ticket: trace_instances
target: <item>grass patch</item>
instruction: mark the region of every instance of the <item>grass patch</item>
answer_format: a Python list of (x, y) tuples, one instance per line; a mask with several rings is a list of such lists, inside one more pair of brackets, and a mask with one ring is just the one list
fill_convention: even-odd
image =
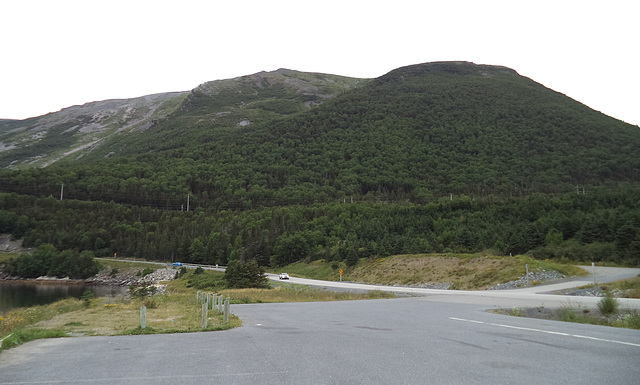
[(637, 310), (631, 309), (619, 309), (614, 313), (607, 316), (602, 314), (598, 309), (590, 309), (579, 307), (575, 307), (569, 304), (556, 309), (540, 308), (526, 308), (498, 309), (493, 312), (506, 315), (555, 320), (569, 322), (634, 329), (640, 329), (640, 314)]
[(21, 254), (17, 253), (12, 253), (0, 252), (0, 264), (7, 262), (12, 258), (16, 258)]
[(113, 272), (113, 270), (126, 271), (134, 269), (140, 269), (142, 272), (146, 269), (155, 270), (153, 266), (159, 267), (165, 264), (159, 263), (154, 263), (154, 264), (139, 262), (130, 262), (114, 260), (107, 258), (95, 258), (99, 263), (101, 265), (101, 269), (105, 269), (110, 268)]
[(568, 305), (559, 308), (555, 313), (555, 319), (560, 321), (567, 322), (590, 324), (594, 324), (603, 325), (605, 324), (603, 319), (593, 316), (590, 311), (584, 311), (587, 309), (580, 309), (572, 307)]
[(67, 336), (65, 332), (60, 330), (54, 329), (43, 329), (35, 328), (31, 329), (20, 329), (15, 331), (1, 342), (0, 351), (4, 349), (13, 347), (28, 342), (39, 339), (48, 338), (54, 338), (63, 337)]
[(627, 311), (617, 317), (617, 319), (613, 320), (611, 326), (626, 328), (635, 329), (640, 329), (640, 313), (636, 310), (630, 310), (632, 311)]
[(627, 298), (640, 298), (640, 277), (636, 277), (631, 279), (621, 280), (606, 284), (607, 290), (618, 292), (620, 297)]
[[(70, 336), (148, 334), (203, 331), (201, 327), (201, 306), (195, 302), (195, 291), (154, 296), (152, 300), (157, 306), (153, 308), (147, 308), (147, 329), (140, 329), (140, 306), (149, 303), (150, 298), (129, 301), (100, 298), (91, 300), (91, 306), (87, 308), (82, 300), (65, 300), (53, 304), (12, 311), (0, 321), (1, 337), (12, 334), (2, 346), (7, 347), (39, 338)], [(231, 314), (229, 323), (225, 324), (217, 312), (209, 311), (208, 326), (204, 331), (228, 329), (242, 325), (241, 321)], [(61, 304), (73, 301), (75, 305), (63, 312), (55, 311)], [(51, 330), (50, 335), (38, 330)]]
[(523, 315), (521, 309), (518, 307), (515, 306), (508, 310), (506, 314), (513, 316), (520, 317)]
[(231, 289), (223, 290), (220, 294), (231, 298), (231, 303), (270, 303), (293, 302), (309, 302), (332, 301), (357, 300), (392, 298), (396, 298), (396, 294), (380, 291), (371, 291), (363, 293), (344, 292), (330, 291), (325, 289), (284, 283), (275, 283), (274, 289)]
[(577, 288), (580, 289), (601, 288), (605, 290), (615, 294), (616, 297), (621, 298), (635, 298), (640, 299), (640, 277), (634, 277), (634, 278), (622, 280), (595, 285), (593, 284), (584, 285)]
[(50, 319), (56, 316), (79, 310), (84, 309), (86, 304), (82, 301), (77, 299), (66, 299), (47, 305), (30, 307), (28, 308), (20, 308), (10, 311), (6, 314), (0, 316), (0, 339), (16, 330), (23, 329), (44, 320)]
[(271, 269), (267, 270), (271, 273), (277, 274), (281, 272), (286, 272), (293, 276), (303, 277), (313, 279), (335, 281), (339, 281), (340, 277), (340, 268), (344, 271), (352, 270), (352, 268), (348, 268), (344, 262), (329, 262), (321, 259), (307, 263), (298, 262), (288, 265), (285, 267), (277, 270)]
[(348, 267), (341, 263), (320, 260), (307, 263), (294, 263), (274, 272), (285, 271), (294, 276), (335, 281), (339, 280), (339, 269), (344, 271), (343, 280), (349, 281), (387, 285), (424, 285), (438, 283), (454, 283), (456, 289), (467, 290), (482, 290), (520, 278), (526, 271), (526, 265), (529, 264), (530, 271), (555, 270), (567, 276), (584, 275), (589, 273), (577, 267), (556, 262), (536, 260), (527, 256), (508, 257), (491, 255), (487, 253), (465, 254), (445, 253), (447, 254), (429, 254), (399, 255), (383, 258), (360, 260), (355, 267)]
[[(3, 347), (9, 347), (38, 338), (85, 335), (114, 335), (168, 333), (201, 331), (202, 317), (201, 305), (196, 303), (196, 290), (186, 287), (187, 279), (177, 281), (170, 281), (167, 294), (130, 300), (109, 298), (97, 298), (84, 300), (67, 299), (46, 305), (15, 309), (0, 317), (0, 338), (12, 335), (3, 342)], [(213, 311), (209, 311), (208, 326), (204, 331), (229, 329), (241, 325), (241, 321), (232, 314), (228, 323), (224, 323), (221, 315)], [(140, 329), (140, 309), (143, 305), (147, 306), (146, 329)]]

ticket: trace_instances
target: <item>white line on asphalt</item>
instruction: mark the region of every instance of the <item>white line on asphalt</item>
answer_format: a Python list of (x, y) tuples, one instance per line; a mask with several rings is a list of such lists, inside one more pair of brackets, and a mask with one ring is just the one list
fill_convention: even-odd
[(449, 319), (453, 320), (466, 322), (480, 324), (484, 324), (492, 326), (515, 329), (519, 330), (537, 332), (548, 334), (558, 335), (592, 340), (596, 341), (613, 343), (627, 345), (631, 346), (640, 347), (640, 344), (633, 343), (622, 341), (612, 340), (580, 335), (558, 332), (546, 330), (531, 328), (500, 324), (493, 323), (474, 320), (465, 319), (453, 317), (449, 317)]

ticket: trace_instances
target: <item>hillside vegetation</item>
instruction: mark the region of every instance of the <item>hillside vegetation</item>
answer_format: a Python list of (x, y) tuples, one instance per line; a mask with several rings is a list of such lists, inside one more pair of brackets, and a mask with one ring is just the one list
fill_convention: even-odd
[(517, 280), (524, 276), (528, 265), (531, 272), (555, 271), (566, 276), (587, 275), (586, 271), (574, 266), (535, 260), (526, 256), (506, 257), (498, 257), (484, 253), (468, 254), (406, 254), (374, 259), (362, 259), (354, 266), (348, 267), (341, 263), (318, 260), (308, 263), (297, 262), (281, 268), (291, 274), (315, 279), (335, 281), (340, 280), (340, 270), (344, 271), (341, 280), (373, 284), (411, 286), (443, 289), (486, 290), (501, 284)]
[[(368, 80), (281, 70), (203, 84), (186, 96), (175, 110), (145, 129), (118, 136), (78, 160), (69, 159), (44, 168), (0, 171), (0, 230), (22, 239), (27, 247), (50, 243), (60, 250), (92, 251), (98, 256), (117, 255), (152, 259), (224, 264), (233, 259), (256, 260), (262, 265), (281, 266), (300, 260), (325, 259), (355, 265), (359, 259), (402, 254), (454, 252), (469, 253), (490, 249), (500, 255), (531, 253), (534, 257), (636, 264), (640, 263), (640, 156), (640, 129), (594, 111), (507, 68), (460, 62), (442, 62), (402, 67), (378, 78)], [(59, 199), (64, 183), (64, 200)]]
[[(186, 92), (176, 92), (150, 95), (132, 99), (109, 100), (89, 103), (79, 106), (68, 107), (58, 112), (23, 120), (0, 120), (0, 166), (15, 169), (21, 169), (35, 167), (45, 167), (60, 161), (79, 160), (98, 148), (120, 136), (125, 136), (133, 132), (144, 131), (153, 126), (156, 121), (164, 118), (178, 108), (186, 96)], [(108, 157), (112, 153), (102, 153)]]

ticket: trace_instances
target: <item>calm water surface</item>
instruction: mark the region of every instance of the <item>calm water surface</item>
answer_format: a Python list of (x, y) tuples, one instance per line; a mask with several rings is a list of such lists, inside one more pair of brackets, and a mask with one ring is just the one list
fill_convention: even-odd
[(96, 297), (116, 297), (122, 295), (127, 289), (126, 287), (110, 286), (100, 286), (77, 284), (30, 282), (0, 281), (0, 314), (3, 314), (14, 308), (21, 307), (26, 307), (51, 303), (61, 299), (72, 297), (80, 298), (83, 293), (88, 290), (93, 291)]

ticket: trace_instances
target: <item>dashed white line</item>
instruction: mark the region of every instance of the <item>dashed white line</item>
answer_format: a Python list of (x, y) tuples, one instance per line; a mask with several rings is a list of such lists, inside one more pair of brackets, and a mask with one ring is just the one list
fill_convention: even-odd
[(633, 343), (629, 342), (605, 339), (595, 337), (573, 334), (558, 332), (547, 330), (531, 328), (500, 324), (493, 323), (481, 321), (458, 318), (454, 317), (449, 317), (449, 319), (453, 320), (466, 322), (480, 324), (484, 324), (492, 326), (514, 329), (556, 335), (585, 339), (593, 340), (595, 341), (613, 343), (631, 346), (640, 347), (640, 344)]

